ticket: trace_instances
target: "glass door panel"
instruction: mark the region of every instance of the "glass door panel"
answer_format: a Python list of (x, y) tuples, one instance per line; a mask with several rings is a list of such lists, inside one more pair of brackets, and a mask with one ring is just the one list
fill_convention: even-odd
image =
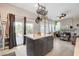
[(33, 34), (33, 23), (26, 23), (26, 34)]
[(23, 44), (24, 34), (24, 24), (23, 19), (16, 19), (15, 23), (15, 27), (16, 39), (17, 45), (19, 45)]

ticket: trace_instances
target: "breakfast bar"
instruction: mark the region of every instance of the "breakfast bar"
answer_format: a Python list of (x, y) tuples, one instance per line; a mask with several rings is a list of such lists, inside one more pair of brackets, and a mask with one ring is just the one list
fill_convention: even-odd
[(27, 49), (26, 47), (27, 51), (27, 55), (30, 56), (44, 56), (45, 55), (53, 49), (53, 36), (49, 34), (43, 35), (37, 35), (32, 34), (28, 35), (24, 35), (26, 36), (26, 40), (27, 44), (26, 42)]

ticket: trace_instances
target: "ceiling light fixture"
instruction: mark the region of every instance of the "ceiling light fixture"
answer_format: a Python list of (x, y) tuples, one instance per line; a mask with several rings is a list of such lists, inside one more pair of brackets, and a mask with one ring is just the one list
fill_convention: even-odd
[(64, 19), (65, 16), (66, 18), (66, 13), (62, 13), (59, 17), (59, 19)]
[(48, 11), (47, 11), (45, 6), (41, 5), (38, 3), (38, 7), (36, 11), (36, 12), (38, 15), (35, 21), (36, 23), (40, 23), (38, 22), (42, 21), (42, 16), (45, 17), (47, 15)]

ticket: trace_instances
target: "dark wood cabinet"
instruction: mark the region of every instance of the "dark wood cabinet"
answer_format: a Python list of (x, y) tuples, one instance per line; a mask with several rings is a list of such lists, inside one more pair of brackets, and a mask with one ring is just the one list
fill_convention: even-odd
[(26, 43), (27, 47), (27, 55), (30, 56), (44, 56), (45, 55), (52, 50), (53, 46), (53, 37), (51, 36), (45, 37), (38, 39), (34, 40), (31, 38), (26, 36), (27, 45)]

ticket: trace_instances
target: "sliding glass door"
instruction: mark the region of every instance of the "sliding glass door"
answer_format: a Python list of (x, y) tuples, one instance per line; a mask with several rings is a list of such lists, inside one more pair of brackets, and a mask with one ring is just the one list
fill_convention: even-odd
[(17, 46), (18, 45), (22, 45), (23, 44), (24, 36), (24, 25), (23, 18), (17, 18), (16, 16), (15, 27), (16, 39)]
[(33, 23), (26, 23), (26, 34), (33, 34)]

